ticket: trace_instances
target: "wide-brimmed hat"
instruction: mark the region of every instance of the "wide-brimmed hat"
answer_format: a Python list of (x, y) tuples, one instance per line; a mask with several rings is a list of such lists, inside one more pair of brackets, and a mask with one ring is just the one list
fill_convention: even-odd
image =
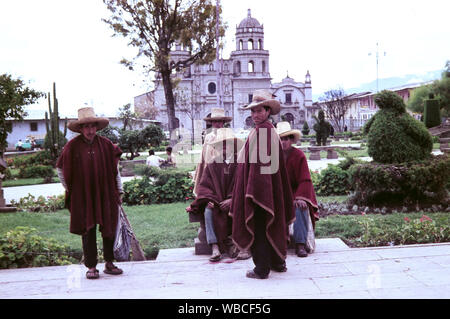
[(81, 125), (83, 124), (92, 123), (96, 123), (97, 131), (100, 130), (104, 128), (109, 124), (109, 120), (107, 118), (97, 117), (96, 116), (93, 108), (91, 107), (83, 107), (85, 108), (80, 108), (78, 111), (78, 120), (72, 121), (69, 122), (67, 126), (70, 130), (74, 132), (81, 133)]
[(279, 122), (276, 129), (279, 136), (282, 137), (292, 135), (294, 136), (294, 143), (298, 141), (302, 135), (302, 134), (299, 130), (293, 129), (291, 129), (291, 126), (289, 122)]
[(266, 106), (270, 107), (271, 111), (270, 113), (271, 115), (275, 115), (279, 113), (281, 108), (280, 103), (278, 100), (274, 99), (275, 95), (273, 95), (269, 90), (263, 89), (259, 89), (261, 90), (255, 90), (253, 93), (252, 98), (252, 102), (249, 104), (243, 107), (244, 111), (258, 106)]
[(229, 122), (233, 119), (230, 117), (225, 116), (225, 110), (221, 108), (212, 108), (211, 111), (211, 116), (209, 117), (204, 118), (205, 121), (220, 121)]
[(234, 140), (238, 141), (237, 142), (237, 150), (239, 151), (242, 147), (244, 145), (244, 141), (241, 139), (236, 137), (232, 128), (218, 128), (216, 134), (216, 138), (213, 142), (209, 143), (210, 145), (214, 147), (219, 147), (217, 146), (222, 145), (223, 141)]

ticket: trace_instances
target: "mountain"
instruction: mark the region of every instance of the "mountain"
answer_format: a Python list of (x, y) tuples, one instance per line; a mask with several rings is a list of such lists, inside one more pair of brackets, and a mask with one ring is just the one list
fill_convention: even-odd
[[(437, 71), (432, 71), (421, 74), (410, 74), (398, 77), (392, 77), (380, 79), (378, 80), (379, 90), (394, 88), (400, 86), (408, 84), (419, 83), (435, 80), (441, 78), (442, 70), (435, 70)], [(345, 93), (349, 94), (354, 93), (358, 93), (370, 91), (371, 92), (377, 92), (377, 82), (375, 79), (373, 82), (361, 84), (360, 86), (353, 88), (344, 88)], [(317, 94), (313, 94), (313, 101), (318, 101), (319, 97), (323, 95), (324, 91)]]

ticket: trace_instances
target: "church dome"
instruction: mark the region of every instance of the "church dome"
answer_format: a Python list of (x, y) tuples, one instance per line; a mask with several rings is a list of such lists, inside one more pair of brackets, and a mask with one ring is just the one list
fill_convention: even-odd
[(257, 19), (251, 17), (251, 11), (252, 10), (248, 9), (248, 14), (247, 18), (243, 19), (240, 23), (238, 27), (239, 28), (250, 28), (261, 27), (261, 25)]

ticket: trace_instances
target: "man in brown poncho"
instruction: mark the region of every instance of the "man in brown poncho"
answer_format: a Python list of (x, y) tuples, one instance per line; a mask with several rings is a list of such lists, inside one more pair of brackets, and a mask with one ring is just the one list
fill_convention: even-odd
[(230, 212), (232, 216), (232, 234), (233, 242), (241, 249), (251, 249), (254, 264), (256, 268), (247, 272), (246, 276), (250, 278), (266, 279), (271, 270), (282, 272), (287, 270), (285, 260), (287, 255), (288, 227), (295, 219), (292, 193), (286, 170), (284, 156), (278, 135), (274, 127), (269, 120), (269, 116), (278, 114), (280, 110), (280, 104), (268, 90), (258, 90), (253, 93), (253, 102), (243, 108), (251, 110), (251, 116), (255, 126), (250, 133), (244, 147), (239, 154), (235, 185), (232, 196), (233, 200)]
[(227, 128), (217, 128), (215, 141), (208, 145), (213, 148), (217, 154), (210, 163), (207, 163), (203, 170), (201, 179), (197, 185), (197, 195), (196, 199), (186, 210), (189, 212), (204, 214), (207, 241), (212, 247), (212, 255), (209, 260), (213, 262), (220, 260), (223, 253), (232, 251), (232, 244), (230, 240), (231, 230), (231, 219), (229, 215), (229, 211), (232, 198), (231, 197), (235, 179), (235, 174), (237, 166), (237, 154), (243, 145), (243, 141), (234, 137), (233, 129)]
[(109, 122), (108, 119), (96, 117), (92, 107), (78, 109), (78, 120), (68, 123), (68, 129), (81, 134), (68, 142), (65, 146), (62, 153), (57, 162), (58, 174), (66, 191), (66, 206), (70, 212), (70, 232), (82, 236), (83, 249), (85, 265), (88, 269), (86, 275), (87, 279), (99, 279), (99, 273), (96, 268), (97, 262), (96, 226), (98, 223), (103, 239), (103, 248), (104, 258), (106, 262), (104, 272), (108, 274), (117, 275), (123, 272), (113, 264), (114, 257), (113, 250), (114, 241), (118, 219), (118, 208), (122, 186), (118, 169), (118, 164), (122, 151), (109, 140), (96, 134), (97, 131), (107, 126)]

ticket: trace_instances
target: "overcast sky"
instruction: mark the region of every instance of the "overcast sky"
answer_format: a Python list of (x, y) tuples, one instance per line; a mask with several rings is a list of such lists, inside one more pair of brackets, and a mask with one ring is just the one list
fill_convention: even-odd
[[(236, 25), (247, 16), (247, 9), (265, 28), (265, 47), (270, 53), (269, 69), (274, 82), (280, 81), (287, 75), (302, 83), (307, 70), (311, 73), (313, 95), (336, 87), (351, 88), (376, 79), (376, 43), (379, 43), (379, 78), (412, 74), (418, 74), (441, 69), (450, 58), (450, 30), (449, 23), (450, 1), (446, 0), (358, 0), (307, 0), (220, 0), (223, 7), (223, 18), (228, 25), (223, 57), (228, 58), (235, 45), (234, 39)], [(118, 63), (122, 57), (132, 57), (124, 39), (111, 37), (113, 31), (100, 19), (108, 17), (108, 11), (101, 0), (0, 0), (0, 73), (8, 73), (21, 78), (32, 88), (48, 92), (55, 81), (61, 111), (65, 114), (76, 114), (77, 109), (85, 105), (94, 106), (98, 114), (117, 115), (117, 109), (127, 103), (132, 103), (134, 96), (144, 93), (152, 88), (152, 83), (138, 72), (131, 72)], [(47, 101), (43, 99), (38, 107), (45, 107)]]

